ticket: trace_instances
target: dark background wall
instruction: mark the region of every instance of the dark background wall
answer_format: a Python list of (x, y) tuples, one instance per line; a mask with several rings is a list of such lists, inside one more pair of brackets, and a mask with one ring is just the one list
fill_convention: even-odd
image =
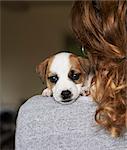
[(36, 94), (40, 94), (44, 86), (36, 73), (35, 70), (36, 65), (42, 61), (45, 58), (57, 52), (68, 48), (66, 43), (68, 39), (72, 34), (70, 23), (70, 12), (73, 2), (58, 2), (60, 1), (54, 2), (45, 2), (5, 2), (1, 4), (1, 22), (2, 40), (1, 55), (0, 70), (1, 68), (0, 80), (2, 86), (0, 91), (1, 97), (0, 95), (0, 100), (2, 104), (2, 107), (6, 106), (12, 107), (16, 107), (23, 101)]

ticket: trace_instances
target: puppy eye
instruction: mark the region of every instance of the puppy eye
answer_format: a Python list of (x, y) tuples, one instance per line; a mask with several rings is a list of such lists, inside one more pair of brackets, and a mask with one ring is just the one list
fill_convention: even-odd
[(73, 81), (75, 81), (79, 79), (81, 74), (82, 73), (74, 73), (74, 71), (71, 71), (71, 75), (70, 73), (69, 78)]
[(56, 75), (52, 76), (48, 77), (48, 79), (51, 81), (49, 82), (56, 83), (58, 81), (58, 77), (59, 76)]
[(74, 79), (74, 81), (79, 79), (80, 75), (81, 74), (73, 74), (71, 78), (73, 81)]

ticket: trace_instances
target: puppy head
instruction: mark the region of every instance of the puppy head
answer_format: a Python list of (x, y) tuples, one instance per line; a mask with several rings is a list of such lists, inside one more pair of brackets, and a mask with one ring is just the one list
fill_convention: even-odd
[(81, 57), (77, 57), (76, 55), (69, 53), (61, 52), (63, 53), (59, 53), (43, 61), (36, 69), (40, 76), (43, 80), (46, 80), (47, 87), (51, 90), (52, 90), (53, 96), (57, 102), (64, 104), (72, 103), (73, 102), (77, 99), (81, 92), (81, 88), (84, 84), (87, 74), (89, 70), (89, 62), (88, 60)]

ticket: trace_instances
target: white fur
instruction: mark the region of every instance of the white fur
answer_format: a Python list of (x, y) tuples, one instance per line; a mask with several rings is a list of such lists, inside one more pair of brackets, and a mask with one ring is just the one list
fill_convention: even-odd
[(43, 90), (42, 94), (43, 96), (47, 96), (47, 97), (52, 95), (52, 91), (48, 88), (47, 88)]
[(92, 82), (93, 74), (89, 74), (84, 84), (84, 85), (81, 90), (82, 90), (82, 95), (87, 96), (90, 94), (91, 82)]
[(52, 90), (53, 96), (57, 102), (63, 103), (62, 100), (63, 100), (61, 96), (61, 92), (64, 90), (69, 90), (71, 91), (73, 95), (71, 99), (72, 99), (71, 103), (72, 102), (77, 99), (80, 94), (82, 90), (81, 91), (82, 84), (76, 84), (68, 78), (68, 74), (70, 70), (71, 66), (69, 56), (72, 54), (68, 53), (60, 53), (56, 55), (55, 56), (50, 67), (50, 72), (51, 72), (58, 75), (59, 79), (55, 85)]

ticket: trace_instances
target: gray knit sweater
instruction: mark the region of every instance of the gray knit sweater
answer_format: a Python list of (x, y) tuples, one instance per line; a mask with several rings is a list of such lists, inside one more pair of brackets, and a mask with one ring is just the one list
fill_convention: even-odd
[(72, 104), (68, 105), (62, 105), (54, 101), (53, 98), (48, 97), (44, 97), (40, 95), (38, 95), (31, 98), (23, 105), (21, 107), (19, 111), (17, 120), (16, 139), (15, 146), (16, 144), (16, 150), (127, 150), (127, 133), (124, 137), (118, 138), (111, 138), (105, 130), (98, 127), (94, 119), (94, 114), (96, 109), (96, 105), (90, 98), (81, 96), (77, 101)]

